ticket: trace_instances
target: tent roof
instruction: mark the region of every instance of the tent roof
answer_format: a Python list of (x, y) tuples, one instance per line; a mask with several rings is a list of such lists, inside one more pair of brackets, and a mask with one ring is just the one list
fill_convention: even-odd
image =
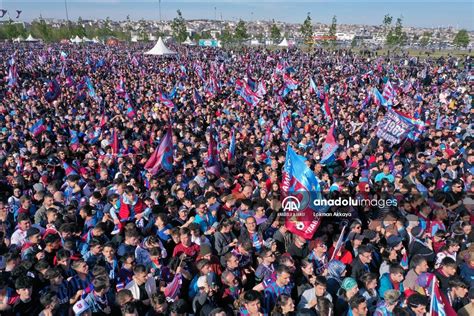
[(191, 40), (189, 36), (188, 36), (184, 42), (181, 44), (190, 45), (194, 45), (195, 43)]
[(144, 53), (144, 54), (151, 55), (169, 55), (176, 54), (176, 52), (171, 50), (167, 48), (163, 41), (161, 37), (159, 37), (158, 41), (152, 49)]
[(38, 41), (38, 40), (33, 38), (31, 34), (29, 34), (29, 36), (24, 40), (27, 41)]
[(75, 43), (79, 43), (82, 42), (82, 39), (76, 35), (76, 37), (71, 39), (71, 42)]
[(278, 44), (278, 46), (283, 47), (287, 47), (289, 46), (288, 42), (286, 38), (285, 38), (281, 41), (282, 42)]

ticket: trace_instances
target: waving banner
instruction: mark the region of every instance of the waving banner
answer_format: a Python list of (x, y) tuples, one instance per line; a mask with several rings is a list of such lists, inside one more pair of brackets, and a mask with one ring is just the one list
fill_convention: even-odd
[(393, 145), (398, 144), (405, 138), (407, 137), (413, 126), (401, 118), (398, 114), (391, 110), (389, 110), (386, 114), (383, 119), (378, 125), (377, 136), (385, 140)]

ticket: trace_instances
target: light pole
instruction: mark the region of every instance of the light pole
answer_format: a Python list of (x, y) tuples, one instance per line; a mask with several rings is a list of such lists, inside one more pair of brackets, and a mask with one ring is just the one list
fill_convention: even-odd
[(64, 0), (65, 9), (66, 17), (68, 23), (69, 25), (69, 18), (68, 13), (67, 0)]

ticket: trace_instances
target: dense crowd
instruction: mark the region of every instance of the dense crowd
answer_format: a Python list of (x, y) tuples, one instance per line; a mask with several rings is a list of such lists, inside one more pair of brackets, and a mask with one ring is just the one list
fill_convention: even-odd
[[(447, 315), (474, 315), (473, 147), (472, 57), (417, 58), (402, 54), (390, 57), (362, 56), (350, 51), (241, 49), (237, 51), (192, 47), (174, 47), (179, 54), (169, 57), (143, 56), (144, 46), (75, 46), (2, 44), (0, 71), (0, 272), (0, 315), (353, 315), (426, 315), (431, 310), (443, 308)], [(305, 158), (307, 166), (316, 174), (324, 198), (396, 200), (396, 205), (334, 206), (325, 211), (346, 216), (321, 216), (318, 229), (310, 240), (289, 232), (282, 208), (282, 173), (288, 145)], [(417, 137), (392, 145), (376, 136), (377, 125), (389, 109), (370, 96), (374, 88), (382, 91), (389, 81), (395, 87), (391, 108), (424, 121), (425, 128)], [(171, 168), (144, 168), (169, 131), (172, 135)], [(338, 148), (333, 161), (322, 163), (323, 148), (330, 126), (334, 127)], [(243, 82), (258, 95), (258, 104), (242, 99), (235, 87)], [(289, 121), (281, 123), (284, 111)], [(289, 79), (295, 86), (287, 91)]]

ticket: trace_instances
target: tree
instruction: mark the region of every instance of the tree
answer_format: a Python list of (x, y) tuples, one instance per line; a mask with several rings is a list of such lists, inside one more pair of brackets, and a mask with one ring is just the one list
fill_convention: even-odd
[(177, 10), (177, 14), (178, 16), (174, 18), (171, 24), (171, 26), (173, 37), (177, 40), (175, 41), (181, 42), (185, 41), (187, 37), (187, 33), (186, 24), (184, 19), (180, 10)]
[(279, 43), (281, 39), (281, 32), (277, 25), (276, 24), (274, 19), (270, 29), (270, 37), (274, 44), (275, 43)]
[(396, 39), (396, 44), (400, 46), (406, 44), (408, 40), (408, 36), (407, 36), (406, 32), (403, 32), (402, 19), (402, 17), (398, 17), (396, 23), (394, 32)]
[(432, 34), (431, 32), (424, 32), (421, 38), (420, 39), (420, 45), (423, 47), (425, 47), (429, 45), (431, 40)]
[(458, 47), (462, 47), (466, 48), (469, 44), (470, 40), (467, 30), (463, 29), (459, 30), (455, 37), (453, 41), (453, 44)]
[(389, 14), (384, 15), (383, 24), (386, 30), (390, 27), (393, 19)]
[(243, 20), (240, 20), (237, 25), (235, 30), (235, 34), (234, 35), (236, 40), (240, 42), (245, 40), (249, 37), (245, 23)]
[(358, 42), (355, 36), (354, 37), (351, 42), (351, 48), (355, 48), (358, 44)]
[(227, 45), (231, 43), (232, 43), (233, 39), (232, 32), (229, 27), (228, 24), (222, 31), (220, 35), (219, 36), (219, 40), (223, 43), (221, 44)]
[(313, 44), (313, 32), (312, 21), (310, 15), (310, 11), (309, 13), (308, 11), (307, 16), (300, 29), (301, 32), (303, 36), (305, 43), (310, 46)]
[[(329, 30), (328, 36), (332, 38), (328, 40), (330, 42), (332, 46), (334, 46), (336, 41), (337, 23), (337, 19), (335, 15), (334, 15), (332, 19), (332, 22), (330, 27)], [(333, 38), (335, 39), (332, 39)]]

